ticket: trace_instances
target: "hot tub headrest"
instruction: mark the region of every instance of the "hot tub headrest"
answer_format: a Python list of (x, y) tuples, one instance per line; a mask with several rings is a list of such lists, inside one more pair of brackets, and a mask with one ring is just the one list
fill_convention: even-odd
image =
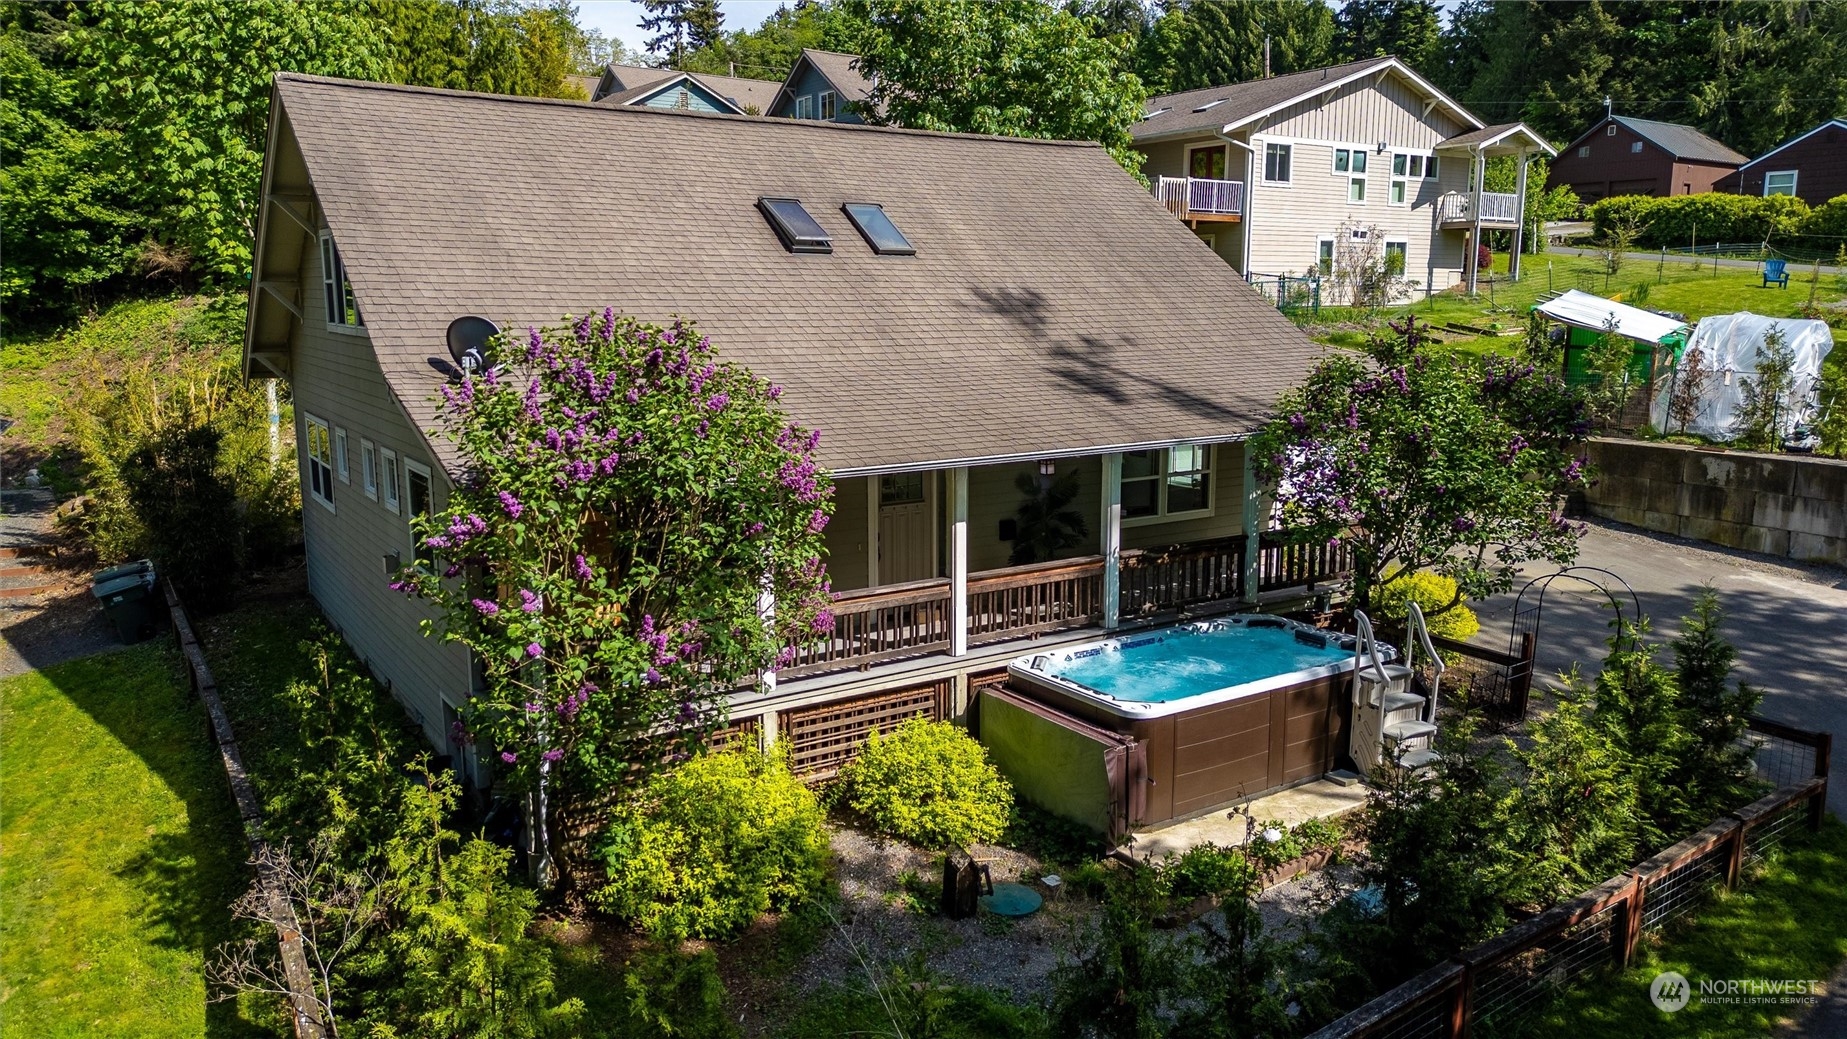
[(1279, 629), (1293, 627), (1292, 622), (1284, 618), (1264, 615), (1250, 617), (1245, 623), (1246, 628), (1275, 628)]
[(1333, 640), (1327, 635), (1319, 632), (1299, 629), (1294, 634), (1294, 640), (1299, 643), (1322, 649), (1328, 648)]

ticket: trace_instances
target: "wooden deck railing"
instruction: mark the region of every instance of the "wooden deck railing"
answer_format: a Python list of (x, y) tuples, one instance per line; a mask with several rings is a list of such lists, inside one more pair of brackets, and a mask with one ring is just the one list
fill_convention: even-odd
[(1141, 550), (1125, 550), (1121, 555), (1120, 616), (1127, 620), (1200, 603), (1241, 598), (1243, 591), (1243, 574), (1246, 539), (1242, 534), (1229, 537)]
[(1345, 541), (1302, 543), (1287, 542), (1278, 537), (1263, 535), (1260, 540), (1260, 552), (1258, 562), (1258, 588), (1260, 592), (1290, 587), (1309, 586), (1333, 580), (1350, 572), (1352, 567), (1351, 550)]
[(922, 581), (837, 593), (832, 610), (835, 622), (831, 636), (796, 648), (794, 661), (778, 673), (789, 677), (850, 666), (864, 667), (885, 660), (940, 651), (950, 647), (950, 581), (944, 577)]
[(1244, 187), (1243, 182), (1219, 179), (1162, 176), (1157, 179), (1154, 189), (1157, 198), (1173, 213), (1183, 219), (1239, 216), (1242, 212)]
[[(951, 648), (951, 587), (948, 578), (936, 579), (837, 593), (832, 610), (836, 622), (831, 635), (795, 648), (793, 660), (777, 672), (787, 678), (856, 667), (863, 669), (884, 661), (941, 652)], [(968, 642), (974, 645), (1096, 625), (1103, 619), (1104, 558), (1099, 555), (971, 573), (967, 585)], [(1206, 602), (1234, 600), (1244, 596), (1246, 538), (1235, 536), (1121, 553), (1119, 611), (1123, 619), (1137, 619)], [(1350, 557), (1343, 545), (1288, 545), (1265, 538), (1259, 553), (1260, 592), (1333, 580), (1350, 569)]]
[(1091, 556), (1039, 564), (1030, 564), (970, 574), (968, 585), (969, 642), (975, 644), (1093, 625), (1102, 620), (1103, 556)]
[[(1481, 196), (1481, 218), (1483, 223), (1511, 225), (1519, 220), (1518, 199), (1516, 194), (1484, 192)], [(1471, 211), (1471, 198), (1469, 194), (1452, 192), (1440, 196), (1437, 201), (1437, 219), (1440, 224), (1467, 223), (1474, 221)]]

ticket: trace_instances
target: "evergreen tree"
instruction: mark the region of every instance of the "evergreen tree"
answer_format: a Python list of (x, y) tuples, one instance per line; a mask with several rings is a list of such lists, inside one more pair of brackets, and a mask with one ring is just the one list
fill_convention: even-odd
[(1647, 643), (1648, 625), (1645, 617), (1632, 625), (1626, 623), (1610, 641), (1611, 649), (1595, 684), (1593, 719), (1623, 759), (1638, 807), (1637, 838), (1643, 851), (1664, 847), (1707, 820), (1689, 800), (1681, 782), (1682, 764), (1694, 742), (1686, 726), (1675, 674), (1660, 666), (1654, 659), (1657, 647)]
[(667, 66), (678, 70), (689, 53), (715, 44), (720, 38), (723, 18), (715, 0), (639, 0), (648, 13), (639, 24), (642, 29), (658, 34), (647, 41), (647, 51), (662, 58)]
[(1775, 451), (1779, 447), (1784, 428), (1792, 419), (1792, 402), (1794, 355), (1782, 330), (1774, 324), (1765, 330), (1762, 346), (1758, 354), (1755, 375), (1741, 379), (1741, 397), (1734, 419), (1734, 444), (1750, 450)]
[(1382, 55), (1395, 55), (1421, 74), (1435, 64), (1441, 52), (1441, 21), (1435, 0), (1346, 0), (1335, 17), (1337, 54), (1341, 60), (1357, 60)]
[(1270, 74), (1280, 75), (1327, 65), (1333, 58), (1334, 24), (1332, 12), (1325, 5), (1294, 0), (1240, 0), (1236, 2), (1193, 2), (1172, 5), (1153, 26), (1138, 63), (1164, 91), (1180, 91), (1261, 79), (1264, 73), (1264, 42), (1270, 40)]
[(1737, 655), (1735, 648), (1722, 637), (1723, 611), (1715, 589), (1707, 585), (1696, 600), (1693, 614), (1683, 618), (1680, 633), (1673, 644), (1685, 729), (1693, 736), (1684, 756), (1685, 765), (1679, 778), (1697, 815), (1703, 819), (1737, 807), (1749, 798), (1753, 771), (1751, 757), (1741, 744), (1751, 715), (1762, 701), (1761, 692), (1742, 682), (1731, 682)]

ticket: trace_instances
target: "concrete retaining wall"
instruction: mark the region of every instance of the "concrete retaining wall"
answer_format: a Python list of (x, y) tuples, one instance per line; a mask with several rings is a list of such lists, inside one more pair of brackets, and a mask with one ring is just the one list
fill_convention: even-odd
[(1685, 446), (1599, 438), (1587, 446), (1597, 474), (1584, 499), (1591, 515), (1653, 530), (1754, 552), (1806, 561), (1847, 564), (1847, 461), (1705, 449)]

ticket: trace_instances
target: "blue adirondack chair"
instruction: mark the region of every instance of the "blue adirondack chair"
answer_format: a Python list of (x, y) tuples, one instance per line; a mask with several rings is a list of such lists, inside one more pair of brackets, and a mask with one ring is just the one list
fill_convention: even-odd
[(1785, 290), (1788, 288), (1789, 276), (1785, 259), (1767, 259), (1764, 266), (1762, 287), (1768, 287), (1771, 283), (1776, 283)]

